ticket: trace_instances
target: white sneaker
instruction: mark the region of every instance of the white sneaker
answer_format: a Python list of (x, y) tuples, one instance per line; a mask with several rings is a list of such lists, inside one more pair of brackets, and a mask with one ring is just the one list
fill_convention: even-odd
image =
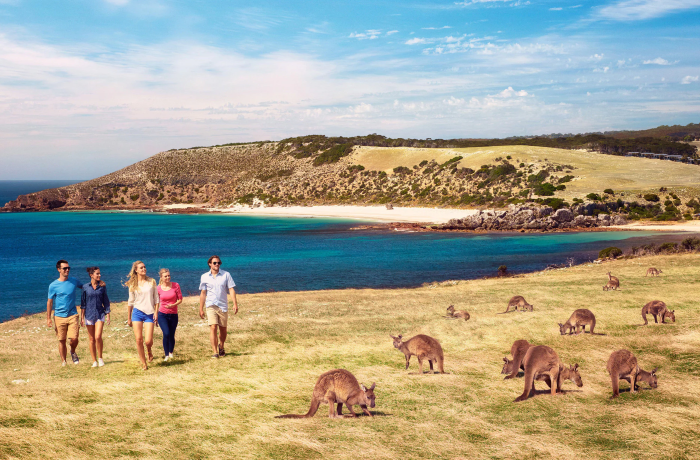
[(94, 361), (91, 367), (94, 368), (94, 367), (98, 367), (98, 365), (97, 361)]
[(102, 358), (99, 358), (98, 362), (98, 366), (101, 367), (105, 365), (105, 364)]
[(169, 356), (165, 356), (164, 359), (165, 363), (166, 362), (169, 360)]
[(66, 366), (66, 362), (65, 359), (62, 363), (62, 366)]
[(170, 359), (173, 359), (173, 353), (170, 353), (169, 356)]

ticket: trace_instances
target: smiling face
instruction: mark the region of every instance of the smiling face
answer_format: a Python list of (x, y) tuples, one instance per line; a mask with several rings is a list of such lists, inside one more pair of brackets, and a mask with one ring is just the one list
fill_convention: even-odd
[(171, 277), (170, 272), (166, 271), (161, 274), (161, 278), (164, 283), (166, 283), (166, 284), (171, 282)]
[(68, 263), (61, 263), (57, 270), (58, 270), (60, 279), (66, 279), (68, 276), (70, 272), (70, 267)]
[(139, 276), (144, 277), (146, 276), (147, 272), (145, 265), (146, 264), (140, 263), (142, 264), (138, 264), (136, 268), (136, 272)]
[(101, 279), (101, 274), (99, 269), (95, 269), (90, 276), (91, 280), (95, 281), (96, 285)]

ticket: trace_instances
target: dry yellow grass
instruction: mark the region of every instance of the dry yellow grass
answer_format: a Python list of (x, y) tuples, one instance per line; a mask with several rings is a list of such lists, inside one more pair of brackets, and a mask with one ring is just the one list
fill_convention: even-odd
[(669, 161), (607, 155), (579, 150), (571, 150), (526, 146), (495, 146), (493, 147), (454, 149), (388, 148), (378, 147), (362, 147), (355, 150), (349, 160), (356, 164), (360, 164), (371, 170), (382, 170), (392, 174), (393, 168), (400, 166), (411, 167), (425, 160), (443, 163), (458, 155), (465, 157), (459, 163), (459, 167), (467, 167), (477, 170), (481, 165), (494, 163), (496, 158), (504, 158), (508, 155), (512, 156), (511, 162), (517, 165), (521, 163), (538, 165), (547, 162), (563, 165), (570, 165), (575, 168), (572, 173), (577, 179), (566, 184), (567, 188), (565, 192), (557, 192), (557, 196), (566, 198), (583, 197), (589, 193), (600, 193), (608, 187), (616, 191), (639, 192), (658, 189), (663, 186), (673, 189), (689, 189), (683, 195), (694, 196), (698, 194), (698, 177), (700, 166)]
[[(80, 365), (60, 368), (54, 334), (44, 326), (43, 314), (0, 324), (0, 458), (342, 458), (694, 458), (700, 450), (700, 317), (696, 296), (700, 285), (700, 255), (646, 257), (531, 274), (514, 278), (451, 282), (414, 289), (270, 293), (240, 296), (241, 313), (232, 322), (227, 358), (209, 359), (207, 330), (196, 315), (192, 298), (182, 307), (175, 362), (162, 363), (162, 350), (150, 371), (139, 370), (132, 332), (124, 324), (126, 307), (116, 304), (113, 325), (105, 330), (106, 367), (90, 369), (85, 332), (81, 330)], [(523, 391), (523, 379), (502, 380), (502, 360), (516, 338), (553, 347), (565, 363), (580, 363), (584, 387), (564, 383), (566, 394), (554, 397), (544, 394), (518, 404), (511, 402)], [(325, 405), (313, 419), (279, 421), (274, 415), (306, 412), (316, 378), (326, 369), (347, 368), (365, 384), (377, 383), (376, 417), (330, 421)], [(611, 385), (604, 366), (612, 350), (632, 349), (644, 370), (659, 367), (659, 387), (611, 400)], [(416, 375), (415, 357), (409, 371), (404, 370), (404, 356), (393, 348), (389, 334), (430, 334), (443, 344), (447, 375)], [(596, 314), (598, 335), (559, 336), (557, 323), (584, 306)], [(676, 312), (676, 324), (642, 326), (641, 307), (653, 298), (663, 300)], [(536, 311), (498, 315), (513, 294), (523, 294)], [(443, 319), (449, 304), (470, 311), (470, 322)], [(608, 269), (621, 279), (622, 292), (602, 292)], [(649, 265), (664, 270), (660, 278), (643, 277)]]

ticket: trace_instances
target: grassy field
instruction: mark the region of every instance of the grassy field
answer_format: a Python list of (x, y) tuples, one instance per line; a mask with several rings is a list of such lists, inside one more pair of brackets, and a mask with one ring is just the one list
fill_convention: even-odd
[(682, 197), (699, 196), (697, 177), (700, 172), (700, 166), (680, 163), (670, 161), (606, 155), (594, 152), (527, 146), (495, 146), (493, 147), (455, 149), (388, 148), (376, 147), (362, 147), (355, 150), (350, 158), (353, 163), (362, 165), (371, 170), (381, 170), (391, 173), (396, 166), (412, 167), (424, 160), (434, 160), (439, 163), (443, 163), (458, 155), (465, 157), (459, 163), (459, 167), (467, 167), (478, 170), (481, 165), (494, 163), (496, 158), (504, 158), (510, 154), (512, 163), (540, 164), (546, 161), (561, 165), (570, 165), (575, 168), (572, 173), (577, 179), (566, 184), (567, 189), (562, 192), (557, 192), (556, 196), (570, 199), (574, 197), (582, 198), (589, 193), (601, 193), (606, 187), (618, 191), (640, 193), (646, 191), (656, 191), (663, 186), (673, 189)]
[[(448, 282), (411, 289), (270, 293), (239, 296), (241, 311), (232, 324), (226, 358), (210, 359), (207, 330), (196, 314), (194, 299), (187, 299), (181, 310), (175, 361), (164, 364), (160, 347), (148, 372), (139, 369), (132, 332), (124, 323), (126, 306), (115, 305), (114, 322), (105, 332), (106, 367), (91, 369), (85, 330), (81, 330), (80, 365), (60, 366), (54, 333), (45, 327), (44, 315), (35, 315), (0, 324), (0, 458), (341, 458), (403, 459), (424, 458), (697, 458), (700, 446), (700, 311), (696, 294), (700, 288), (700, 254), (642, 258), (542, 272), (512, 278)], [(565, 382), (563, 395), (540, 394), (522, 403), (511, 402), (523, 391), (523, 378), (503, 381), (502, 360), (516, 339), (552, 346), (566, 364), (580, 363), (584, 387)], [(324, 405), (313, 419), (277, 420), (274, 415), (306, 412), (315, 380), (321, 373), (334, 368), (347, 368), (364, 384), (376, 383), (377, 405), (374, 418), (330, 420)], [(604, 366), (610, 353), (622, 347), (634, 352), (644, 370), (659, 367), (659, 388), (630, 394), (624, 381), (619, 399), (610, 401), (611, 385)], [(416, 358), (406, 372), (403, 354), (393, 348), (389, 333), (409, 337), (420, 332), (437, 338), (444, 346), (446, 375), (418, 375)], [(588, 307), (596, 314), (598, 335), (559, 336), (557, 323), (565, 321), (574, 309)], [(676, 324), (643, 326), (640, 312), (644, 302), (660, 298), (676, 311)], [(521, 294), (536, 308), (533, 313), (498, 314), (512, 295)], [(442, 318), (449, 304), (469, 310), (472, 319), (466, 323)], [(621, 292), (602, 292), (608, 269), (621, 279)], [(650, 265), (664, 270), (660, 278), (643, 277)]]

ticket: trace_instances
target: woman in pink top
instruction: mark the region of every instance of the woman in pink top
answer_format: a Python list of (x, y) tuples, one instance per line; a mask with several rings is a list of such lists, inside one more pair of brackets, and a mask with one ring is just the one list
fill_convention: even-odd
[(178, 305), (182, 303), (183, 298), (180, 287), (177, 283), (171, 282), (171, 276), (168, 269), (164, 268), (159, 271), (160, 277), (160, 281), (157, 289), (160, 301), (158, 318), (158, 322), (163, 334), (163, 345), (165, 356), (164, 361), (168, 361), (173, 358), (173, 354), (175, 342), (175, 332), (178, 322)]

